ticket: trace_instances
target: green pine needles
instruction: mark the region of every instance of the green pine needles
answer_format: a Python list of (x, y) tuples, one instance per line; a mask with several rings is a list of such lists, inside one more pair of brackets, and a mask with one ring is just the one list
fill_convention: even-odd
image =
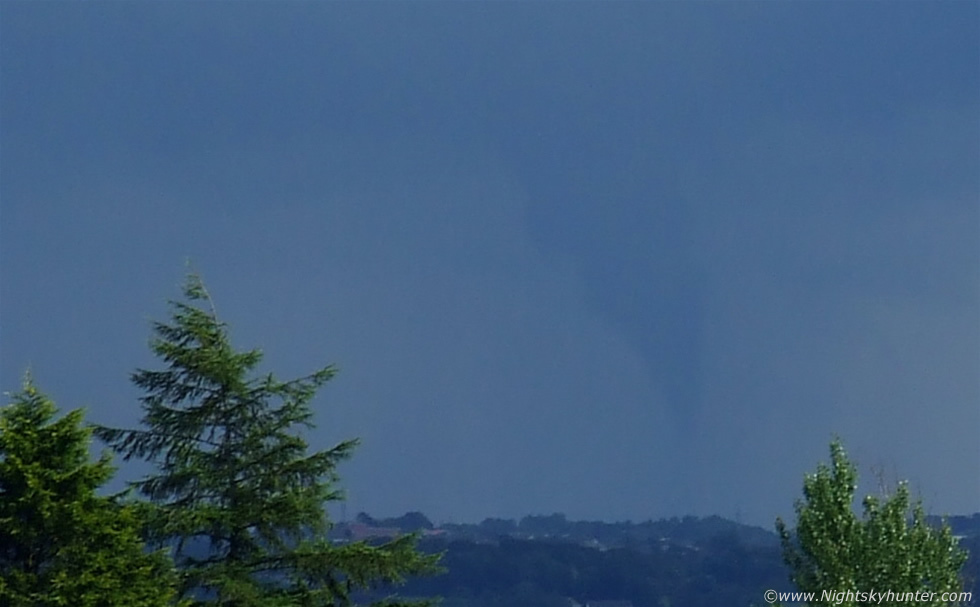
[[(358, 441), (345, 441), (326, 451), (311, 453), (297, 430), (312, 427), (310, 401), (336, 371), (331, 365), (296, 380), (280, 381), (271, 374), (258, 376), (255, 370), (262, 357), (258, 350), (236, 351), (230, 344), (227, 327), (219, 321), (201, 278), (191, 274), (185, 286), (186, 302), (173, 302), (170, 323), (155, 323), (151, 349), (163, 362), (163, 370), (138, 370), (131, 379), (142, 390), (143, 428), (132, 430), (98, 427), (95, 434), (126, 459), (144, 459), (154, 464), (158, 472), (132, 484), (146, 500), (146, 535), (152, 546), (171, 547), (180, 577), (180, 595), (198, 605), (257, 607), (351, 605), (356, 591), (400, 583), (408, 576), (436, 573), (439, 555), (424, 555), (415, 548), (415, 538), (409, 535), (380, 546), (357, 543), (337, 546), (327, 540), (326, 502), (338, 499), (336, 465), (350, 456)], [(393, 598), (385, 602), (394, 605), (418, 604)]]
[(82, 410), (75, 410), (56, 420), (57, 406), (36, 388), (28, 376), (21, 391), (13, 396), (13, 402), (0, 410), (0, 605), (12, 607), (161, 607), (174, 604), (176, 576), (170, 561), (162, 552), (146, 553), (140, 534), (142, 524), (138, 506), (115, 497), (102, 497), (96, 493), (115, 473), (107, 455), (92, 463), (89, 453), (91, 431), (82, 425)]

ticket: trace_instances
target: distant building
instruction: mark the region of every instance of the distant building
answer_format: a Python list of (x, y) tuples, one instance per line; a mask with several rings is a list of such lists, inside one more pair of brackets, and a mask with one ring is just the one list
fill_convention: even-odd
[[(348, 542), (354, 542), (379, 539), (383, 540), (394, 539), (406, 533), (401, 528), (375, 526), (360, 522), (338, 524), (331, 534), (335, 541)], [(427, 537), (438, 537), (447, 533), (442, 529), (419, 529), (420, 535)]]
[(361, 523), (351, 523), (346, 525), (344, 532), (345, 539), (356, 542), (371, 539), (394, 539), (402, 534), (401, 530), (397, 528), (387, 527), (376, 527)]
[(434, 529), (421, 529), (420, 531), (422, 536), (427, 537), (436, 537), (446, 535), (446, 530), (438, 528)]

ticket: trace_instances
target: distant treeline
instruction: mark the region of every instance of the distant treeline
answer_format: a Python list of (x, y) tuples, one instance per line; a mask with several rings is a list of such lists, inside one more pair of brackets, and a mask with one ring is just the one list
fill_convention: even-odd
[[(774, 533), (759, 527), (745, 525), (716, 516), (702, 518), (689, 516), (636, 523), (629, 522), (569, 521), (564, 514), (525, 516), (521, 520), (489, 518), (477, 524), (443, 524), (439, 528), (447, 537), (482, 542), (496, 542), (502, 538), (521, 539), (546, 539), (577, 543), (586, 543), (595, 548), (632, 547), (642, 548), (652, 542), (667, 542), (679, 545), (696, 545), (724, 535), (732, 535), (743, 544), (753, 546), (778, 546), (778, 539)], [(423, 513), (411, 512), (399, 517), (389, 518), (376, 518), (364, 513), (359, 513), (353, 523), (377, 529), (399, 530), (403, 532), (433, 531), (436, 527)], [(347, 528), (342, 523), (336, 529), (341, 530)]]
[[(634, 607), (700, 607), (765, 605), (762, 596), (765, 589), (792, 590), (776, 533), (716, 517), (699, 518), (691, 516), (638, 523), (568, 521), (564, 515), (529, 516), (519, 520), (488, 519), (478, 524), (446, 524), (437, 528), (423, 515), (415, 511), (397, 518), (377, 519), (361, 513), (353, 524), (368, 528), (416, 532), (427, 531), (419, 547), (430, 552), (444, 552), (445, 575), (411, 581), (398, 592), (404, 596), (443, 596), (443, 607), (565, 607), (613, 601)], [(977, 591), (980, 574), (980, 514), (947, 518), (952, 529), (972, 556), (962, 571), (967, 590)], [(346, 526), (338, 525), (339, 534)]]

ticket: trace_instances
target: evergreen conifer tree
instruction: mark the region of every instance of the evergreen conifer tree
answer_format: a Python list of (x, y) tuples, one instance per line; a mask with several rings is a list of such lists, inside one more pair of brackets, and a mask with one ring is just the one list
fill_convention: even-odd
[(95, 493), (115, 473), (107, 455), (92, 463), (89, 454), (91, 431), (82, 426), (82, 410), (75, 410), (56, 420), (57, 407), (27, 379), (21, 392), (15, 395), (12, 403), (0, 409), (0, 605), (8, 607), (162, 607), (170, 604), (176, 590), (176, 578), (172, 563), (161, 553), (147, 553), (140, 537), (141, 521), (137, 506)]
[[(418, 553), (412, 535), (378, 546), (361, 543), (334, 545), (325, 537), (329, 527), (324, 504), (338, 498), (336, 465), (350, 456), (357, 440), (343, 442), (326, 451), (308, 454), (308, 445), (296, 430), (312, 427), (309, 403), (321, 386), (336, 374), (332, 365), (293, 381), (280, 381), (271, 374), (257, 375), (255, 370), (261, 359), (259, 350), (234, 351), (225, 325), (218, 320), (212, 301), (200, 278), (191, 274), (184, 288), (186, 301), (172, 303), (172, 321), (154, 324), (153, 352), (166, 364), (162, 370), (138, 370), (131, 379), (142, 390), (143, 428), (133, 430), (98, 428), (97, 434), (126, 458), (149, 459), (159, 471), (133, 484), (154, 506), (149, 539), (157, 545), (172, 546), (182, 578), (182, 595), (201, 605), (256, 607), (348, 605), (354, 591), (399, 583), (407, 576), (436, 572), (438, 557)], [(391, 598), (390, 605), (404, 604)]]

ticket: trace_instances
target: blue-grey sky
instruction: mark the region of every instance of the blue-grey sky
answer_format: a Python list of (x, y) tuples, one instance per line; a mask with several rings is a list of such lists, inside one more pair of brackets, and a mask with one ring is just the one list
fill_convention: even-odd
[(980, 511), (980, 5), (974, 2), (328, 3), (6, 2), (0, 8), (0, 383), (14, 392), (27, 368), (64, 409), (86, 406), (92, 421), (133, 425), (140, 415), (128, 373), (156, 363), (147, 350), (150, 319), (166, 319), (166, 299), (178, 297), (187, 257), (203, 275), (238, 346), (263, 348), (266, 368), (288, 377), (334, 362), (342, 371), (317, 398), (316, 448), (356, 435), (364, 444), (341, 470), (350, 514), (362, 509), (381, 516), (419, 509), (440, 522), (557, 512), (576, 518), (616, 520), (718, 514), (768, 526), (776, 515), (790, 516), (802, 482), (838, 433), (862, 467), (866, 490), (877, 486), (867, 471), (880, 467), (888, 480), (907, 478), (932, 513)]

